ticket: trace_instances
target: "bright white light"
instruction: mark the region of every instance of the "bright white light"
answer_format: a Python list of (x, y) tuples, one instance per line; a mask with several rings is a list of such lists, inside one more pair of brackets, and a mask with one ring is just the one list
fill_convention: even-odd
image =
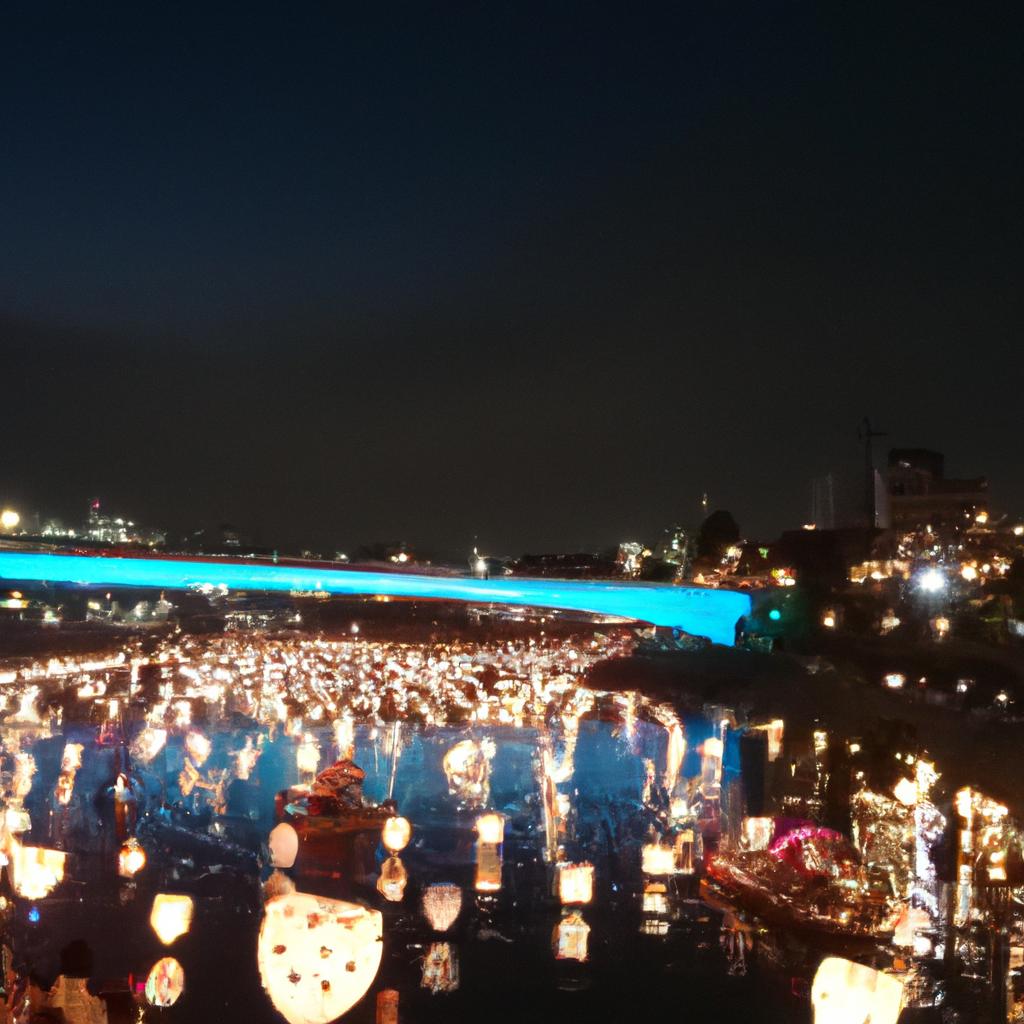
[(20, 521), (20, 515), (12, 509), (4, 509), (0, 514), (0, 528), (6, 532), (11, 532), (17, 527)]
[(924, 592), (935, 593), (942, 591), (946, 586), (946, 580), (944, 575), (940, 570), (932, 568), (925, 571), (919, 576), (919, 585)]
[(903, 687), (905, 683), (905, 676), (900, 673), (889, 673), (884, 678), (885, 685), (889, 688), (894, 689), (898, 689)]

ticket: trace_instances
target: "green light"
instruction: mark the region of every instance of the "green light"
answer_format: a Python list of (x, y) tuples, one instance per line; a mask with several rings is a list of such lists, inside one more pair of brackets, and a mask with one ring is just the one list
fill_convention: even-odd
[(777, 621), (781, 618), (781, 614), (780, 610), (776, 609), (771, 609), (768, 614), (769, 619), (773, 621)]

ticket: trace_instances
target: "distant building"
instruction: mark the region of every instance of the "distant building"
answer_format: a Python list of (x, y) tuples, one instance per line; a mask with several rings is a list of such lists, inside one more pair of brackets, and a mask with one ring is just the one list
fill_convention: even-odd
[(944, 457), (941, 453), (925, 449), (892, 449), (889, 453), (887, 478), (889, 503), (892, 525), (895, 530), (912, 531), (931, 526), (935, 531), (942, 527), (960, 528), (972, 523), (978, 510), (986, 504), (988, 484), (985, 477), (959, 479), (945, 477)]
[(162, 531), (137, 525), (133, 521), (118, 517), (114, 517), (102, 511), (99, 499), (93, 499), (89, 505), (87, 520), (83, 536), (88, 540), (108, 544), (135, 544), (153, 547), (164, 543), (165, 535)]

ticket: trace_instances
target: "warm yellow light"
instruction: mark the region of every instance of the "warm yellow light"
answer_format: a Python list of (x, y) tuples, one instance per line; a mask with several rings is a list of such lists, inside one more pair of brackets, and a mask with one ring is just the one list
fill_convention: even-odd
[(146, 863), (146, 855), (143, 848), (136, 838), (130, 837), (120, 849), (118, 860), (118, 867), (121, 877), (131, 878), (144, 868)]
[(36, 847), (24, 846), (12, 839), (7, 850), (15, 893), (29, 899), (44, 899), (63, 880), (66, 856), (65, 852)]
[(186, 738), (186, 749), (191, 759), (197, 766), (201, 766), (205, 762), (209, 755), (211, 750), (211, 742), (204, 734), (195, 731), (189, 733)]
[(821, 962), (812, 985), (811, 1001), (814, 1008), (814, 1024), (847, 1024), (869, 1020), (874, 1024), (896, 1024), (904, 1002), (904, 983), (897, 977), (842, 958), (828, 957)]
[(184, 969), (178, 961), (171, 957), (165, 957), (158, 961), (150, 970), (145, 985), (145, 998), (150, 1005), (161, 1007), (168, 1007), (174, 1004), (184, 991), (185, 979)]
[(462, 891), (459, 886), (451, 883), (438, 883), (427, 886), (423, 893), (422, 904), (424, 914), (434, 931), (445, 932), (452, 926), (460, 913), (462, 900)]
[(592, 864), (586, 863), (573, 864), (566, 863), (559, 865), (559, 894), (562, 905), (577, 904), (585, 904), (591, 901), (593, 893), (593, 886), (594, 868)]
[(459, 986), (459, 969), (456, 948), (447, 942), (434, 942), (429, 947), (423, 959), (421, 979), (421, 986), (435, 994), (456, 991)]
[(5, 532), (11, 532), (20, 524), (20, 515), (14, 509), (6, 508), (0, 512), (0, 528)]
[(320, 754), (318, 742), (312, 734), (307, 733), (296, 750), (296, 760), (298, 772), (309, 775), (315, 775), (319, 766)]
[(836, 627), (836, 618), (833, 612), (829, 611), (824, 614), (822, 620), (822, 625), (826, 628), (831, 629)]
[(398, 856), (392, 855), (383, 862), (377, 885), (377, 889), (385, 899), (391, 902), (400, 902), (403, 898), (408, 878), (407, 872)]
[(395, 816), (386, 820), (382, 829), (382, 840), (385, 847), (392, 853), (398, 853), (406, 847), (410, 841), (412, 828), (407, 818)]
[(964, 580), (969, 582), (976, 580), (978, 576), (978, 572), (975, 566), (966, 563), (961, 570), (961, 575)]
[(257, 957), (261, 981), (274, 1006), (290, 1024), (327, 1024), (346, 1013), (367, 992), (377, 973), (382, 957), (382, 917), (379, 912), (338, 900), (296, 892), (277, 897), (267, 902), (258, 942)]
[(897, 800), (901, 803), (907, 806), (912, 806), (917, 802), (918, 792), (916, 783), (905, 777), (901, 777), (894, 787), (893, 792)]
[(268, 843), (271, 855), (271, 866), (278, 868), (293, 868), (298, 853), (299, 841), (297, 833), (293, 826), (285, 821), (272, 828), (268, 838)]
[(590, 929), (578, 909), (566, 914), (556, 927), (553, 937), (554, 954), (557, 959), (570, 959), (585, 963), (588, 956), (588, 942)]
[(657, 843), (643, 845), (642, 852), (642, 870), (645, 874), (657, 876), (676, 874), (676, 855), (673, 847), (663, 846)]
[(503, 843), (504, 817), (496, 813), (487, 813), (477, 818), (476, 829), (481, 843), (498, 844)]
[(989, 518), (988, 512), (984, 510), (979, 510), (975, 516), (975, 522), (980, 525), (986, 525)]
[(180, 894), (162, 894), (155, 895), (149, 923), (157, 936), (164, 945), (170, 945), (178, 938), (188, 932), (192, 921), (194, 906), (191, 896)]
[(494, 843), (477, 842), (477, 861), (475, 881), (476, 890), (482, 892), (496, 892), (501, 889), (502, 877), (502, 868), (501, 845)]
[(771, 842), (774, 829), (774, 819), (770, 817), (748, 817), (743, 819), (742, 828), (746, 848), (754, 852), (766, 850)]

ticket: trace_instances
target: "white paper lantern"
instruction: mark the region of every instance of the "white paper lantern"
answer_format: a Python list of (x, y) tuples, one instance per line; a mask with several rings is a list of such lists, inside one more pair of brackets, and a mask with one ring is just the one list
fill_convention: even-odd
[(303, 893), (292, 893), (267, 902), (258, 942), (258, 966), (263, 985), (274, 1006), (290, 1024), (327, 1024), (346, 1013), (367, 992), (377, 973), (382, 958), (382, 917), (380, 913), (354, 904)]

